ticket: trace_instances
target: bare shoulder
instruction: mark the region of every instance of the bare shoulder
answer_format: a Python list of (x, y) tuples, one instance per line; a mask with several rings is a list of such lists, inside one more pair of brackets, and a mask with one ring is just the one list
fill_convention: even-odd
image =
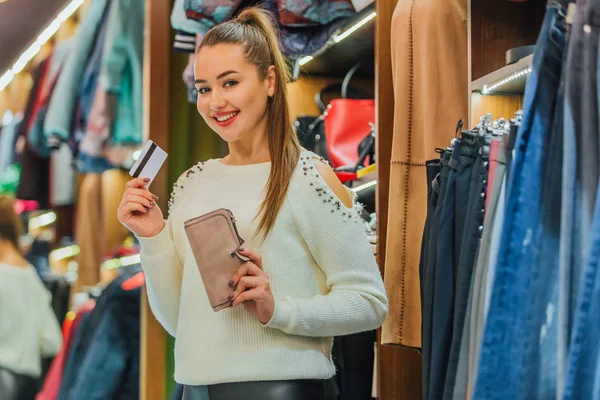
[(313, 160), (315, 167), (325, 182), (337, 197), (346, 207), (351, 208), (352, 206), (352, 198), (346, 186), (343, 185), (333, 170), (329, 166), (319, 159), (313, 158)]

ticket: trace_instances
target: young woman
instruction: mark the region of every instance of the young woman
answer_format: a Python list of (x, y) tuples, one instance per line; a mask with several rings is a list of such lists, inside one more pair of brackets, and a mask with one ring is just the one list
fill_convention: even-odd
[(19, 239), (22, 229), (21, 221), (13, 210), (13, 200), (1, 195), (0, 200), (0, 399), (26, 399), (33, 400), (37, 391), (37, 378), (41, 375), (42, 365), (42, 357), (50, 357), (57, 353), (62, 342), (61, 328), (51, 307), (51, 296), (40, 279), (34, 267), (25, 260), (19, 249)]
[[(207, 33), (196, 53), (195, 74), (198, 97), (197, 107), (207, 124), (229, 144), (229, 156), (200, 163), (189, 170), (176, 183), (170, 204), (170, 216), (166, 222), (155, 203), (156, 197), (144, 188), (145, 181), (141, 178), (130, 181), (119, 210), (119, 220), (140, 238), (142, 249), (142, 264), (146, 273), (149, 299), (153, 312), (166, 330), (176, 338), (175, 359), (175, 379), (185, 385), (184, 399), (198, 399), (207, 384), (210, 400), (335, 399), (334, 368), (331, 358), (332, 337), (375, 329), (381, 325), (387, 314), (385, 290), (351, 191), (341, 184), (332, 170), (313, 154), (302, 149), (291, 128), (286, 88), (289, 78), (273, 24), (264, 9), (253, 8), (242, 11), (236, 19), (216, 26)], [(240, 234), (247, 242), (238, 253), (253, 260), (242, 265), (229, 284), (236, 289), (232, 308), (218, 312), (211, 310), (184, 228), (184, 221), (225, 207), (235, 214)]]

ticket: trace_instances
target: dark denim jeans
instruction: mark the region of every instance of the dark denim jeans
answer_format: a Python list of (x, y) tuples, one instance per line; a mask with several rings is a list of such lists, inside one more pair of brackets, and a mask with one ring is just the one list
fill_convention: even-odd
[[(485, 199), (485, 192), (487, 180), (487, 170), (482, 156), (478, 155), (472, 163), (470, 185), (468, 192), (468, 202), (462, 205), (456, 204), (456, 208), (466, 208), (462, 232), (457, 233), (462, 236), (462, 241), (455, 278), (454, 316), (453, 323), (452, 342), (445, 384), (444, 399), (452, 400), (454, 396), (454, 389), (465, 323), (472, 277), (480, 238), (484, 215)], [(474, 144), (471, 148), (476, 154), (480, 148), (480, 144)]]
[(567, 305), (559, 315), (559, 323), (561, 328), (560, 355), (567, 354), (563, 399), (600, 399), (599, 329), (598, 318), (600, 307), (600, 277), (598, 273), (600, 258), (600, 212), (598, 190), (600, 153), (599, 138), (598, 81), (600, 70), (598, 61), (600, 20), (600, 0), (579, 0), (577, 4), (577, 12), (571, 30), (567, 66), (565, 110), (565, 142), (563, 177), (563, 213), (562, 217), (560, 287), (561, 304)]
[(546, 158), (548, 137), (552, 131), (557, 94), (562, 68), (565, 43), (565, 8), (556, 2), (549, 2), (537, 45), (531, 73), (528, 80), (524, 98), (524, 117), (518, 135), (515, 148), (515, 156), (508, 184), (504, 223), (487, 321), (482, 343), (474, 394), (474, 399), (526, 399), (537, 398), (535, 394), (526, 392), (529, 377), (545, 373), (545, 368), (538, 359), (529, 357), (537, 351), (531, 348), (539, 344), (532, 342), (529, 334), (532, 324), (537, 324), (532, 319), (531, 299), (536, 297), (537, 279), (531, 266), (538, 258), (540, 238), (543, 230), (541, 209), (544, 167), (545, 163), (553, 161)]
[(437, 255), (437, 242), (441, 212), (446, 189), (446, 184), (450, 170), (449, 163), (451, 154), (447, 152), (442, 155), (441, 164), (441, 171), (432, 184), (432, 193), (428, 210), (431, 215), (428, 215), (426, 223), (427, 231), (424, 237), (425, 253), (421, 283), (423, 292), (422, 297), (422, 387), (423, 399), (429, 399), (430, 371), (432, 364), (433, 318), (434, 294), (434, 277)]
[(456, 141), (453, 148), (453, 152), (450, 160), (447, 178), (443, 184), (440, 208), (437, 241), (435, 269), (433, 276), (433, 303), (431, 319), (431, 346), (428, 395), (430, 400), (437, 400), (442, 398), (452, 337), (453, 319), (454, 277), (453, 263), (454, 257), (453, 243), (455, 214), (456, 169), (459, 163), (460, 155), (461, 141)]

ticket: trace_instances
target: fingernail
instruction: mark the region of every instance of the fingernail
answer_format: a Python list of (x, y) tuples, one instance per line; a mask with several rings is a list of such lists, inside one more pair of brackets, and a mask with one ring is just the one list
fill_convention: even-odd
[(229, 281), (228, 285), (231, 287), (233, 287), (235, 281), (233, 280), (235, 279), (233, 279)]
[(156, 204), (153, 202), (149, 202), (150, 206), (154, 207), (153, 206)]
[(239, 248), (239, 251), (243, 252), (244, 250), (244, 248)]
[(150, 182), (150, 178), (145, 178), (142, 180), (146, 183)]
[(159, 198), (159, 197), (153, 194), (152, 197), (156, 200), (160, 199)]
[(228, 297), (228, 300), (232, 300), (234, 298), (234, 294), (230, 294)]

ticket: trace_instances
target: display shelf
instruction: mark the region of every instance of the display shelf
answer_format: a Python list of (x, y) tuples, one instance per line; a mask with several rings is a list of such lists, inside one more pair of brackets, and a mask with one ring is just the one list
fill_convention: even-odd
[(532, 54), (512, 64), (501, 68), (491, 73), (476, 80), (471, 83), (471, 92), (477, 92), (485, 95), (524, 94), (525, 85), (531, 69), (533, 58)]
[(373, 77), (374, 72), (375, 17), (375, 3), (372, 3), (345, 22), (331, 37), (321, 49), (314, 53), (299, 58), (293, 62), (293, 70), (292, 75), (294, 80), (305, 74), (310, 75), (334, 77), (343, 77), (350, 68), (362, 61), (368, 60), (371, 65), (361, 68), (356, 75), (361, 76)]

